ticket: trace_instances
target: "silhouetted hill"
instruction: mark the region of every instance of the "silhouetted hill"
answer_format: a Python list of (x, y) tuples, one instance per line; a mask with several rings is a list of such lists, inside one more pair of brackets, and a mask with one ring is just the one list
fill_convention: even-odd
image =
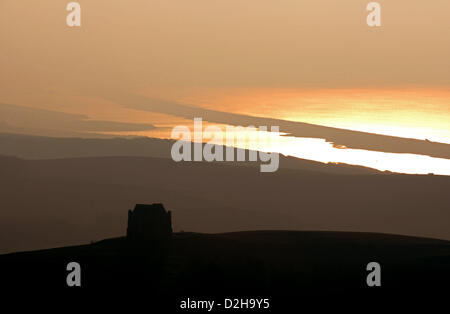
[[(336, 232), (264, 231), (252, 231), (216, 234), (174, 233), (170, 250), (162, 266), (155, 266), (148, 257), (145, 249), (138, 252), (130, 251), (126, 238), (107, 239), (93, 244), (3, 255), (0, 258), (2, 285), (22, 289), (25, 282), (39, 283), (40, 293), (46, 294), (52, 291), (73, 296), (73, 289), (94, 292), (99, 295), (108, 291), (119, 295), (144, 293), (146, 302), (155, 299), (164, 300), (166, 309), (175, 309), (183, 298), (197, 298), (250, 297), (270, 297), (272, 309), (295, 305), (299, 298), (311, 297), (327, 298), (339, 296), (341, 302), (353, 304), (362, 296), (381, 303), (380, 295), (395, 298), (409, 294), (424, 297), (428, 293), (443, 294), (450, 279), (450, 242), (440, 240), (384, 234)], [(80, 288), (67, 287), (65, 280), (67, 274), (66, 265), (73, 261), (79, 263), (82, 270), (82, 282)], [(381, 287), (369, 288), (366, 283), (366, 264), (374, 261), (381, 265)]]
[(123, 209), (137, 203), (163, 202), (175, 214), (174, 231), (216, 232), (277, 229), (306, 230), (366, 231), (393, 233), (450, 239), (450, 195), (450, 178), (443, 176), (387, 175), (339, 175), (301, 170), (281, 169), (274, 173), (260, 173), (257, 166), (241, 167), (218, 163), (214, 164), (189, 162), (178, 163), (162, 158), (126, 157), (100, 157), (47, 160), (22, 160), (15, 158), (0, 158), (0, 192), (0, 252), (7, 252), (78, 244), (123, 234), (125, 223)]

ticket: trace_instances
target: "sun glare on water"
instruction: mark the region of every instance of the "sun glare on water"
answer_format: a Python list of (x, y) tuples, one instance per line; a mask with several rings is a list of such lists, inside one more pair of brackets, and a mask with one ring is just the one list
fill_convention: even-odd
[(450, 175), (450, 160), (443, 158), (437, 158), (424, 155), (404, 153), (392, 153), (348, 148), (344, 146), (334, 146), (333, 144), (322, 139), (314, 138), (301, 138), (289, 136), (271, 136), (266, 132), (258, 132), (260, 137), (260, 141), (248, 141), (235, 147), (253, 150), (258, 150), (266, 152), (276, 152), (286, 156), (290, 156), (308, 160), (326, 163), (340, 163), (361, 166), (376, 169), (380, 171), (387, 171), (408, 174), (425, 174)]

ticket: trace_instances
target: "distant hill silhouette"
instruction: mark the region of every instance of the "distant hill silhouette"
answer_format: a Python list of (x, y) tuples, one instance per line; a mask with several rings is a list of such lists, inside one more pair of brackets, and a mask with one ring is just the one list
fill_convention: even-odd
[(151, 124), (143, 123), (131, 123), (89, 119), (89, 117), (81, 114), (72, 114), (32, 107), (6, 104), (0, 102), (0, 132), (29, 134), (45, 136), (61, 136), (100, 137), (104, 137), (101, 132), (141, 131), (154, 130), (156, 127)]
[(0, 158), (0, 188), (2, 192), (0, 203), (0, 252), (8, 252), (71, 245), (121, 235), (125, 227), (124, 209), (135, 203), (148, 203), (159, 202), (167, 205), (177, 217), (174, 221), (174, 230), (185, 230), (197, 232), (217, 232), (274, 229), (289, 230), (325, 230), (393, 233), (449, 239), (450, 203), (450, 178), (443, 176), (385, 175), (340, 175), (303, 170), (283, 169), (271, 174), (260, 174), (256, 165), (245, 167), (218, 163), (214, 164), (189, 162), (176, 164), (172, 160), (161, 158), (129, 157), (99, 157), (47, 160), (23, 160), (15, 158)]
[[(0, 133), (0, 155), (17, 157), (27, 159), (54, 159), (69, 158), (92, 157), (115, 157), (119, 156), (136, 157), (147, 157), (166, 158), (171, 159), (170, 151), (172, 144), (176, 141), (170, 140), (142, 137), (112, 137), (108, 138), (56, 137), (47, 137), (26, 135), (5, 133)], [(291, 157), (286, 157), (280, 156), (280, 168), (297, 169), (331, 173), (360, 174), (381, 173), (377, 170), (359, 166), (329, 163), (328, 164)], [(254, 166), (254, 163), (245, 162), (231, 163), (236, 166)]]

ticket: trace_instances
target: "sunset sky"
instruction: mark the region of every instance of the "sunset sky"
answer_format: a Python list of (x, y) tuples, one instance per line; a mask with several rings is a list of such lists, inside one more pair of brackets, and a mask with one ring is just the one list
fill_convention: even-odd
[[(366, 25), (366, 0), (325, 0), (313, 1), (291, 0), (198, 0), (186, 1), (158, 0), (142, 1), (80, 0), (82, 11), (82, 28), (71, 28), (66, 25), (66, 6), (69, 1), (51, 0), (0, 0), (0, 131), (55, 136), (81, 135), (90, 136), (100, 133), (169, 137), (171, 128), (180, 124), (192, 125), (192, 119), (160, 105), (145, 109), (130, 105), (127, 95), (140, 95), (152, 100), (199, 108), (199, 117), (208, 110), (232, 113), (238, 115), (308, 123), (318, 125), (450, 144), (450, 2), (446, 0), (412, 0), (378, 1), (382, 8), (382, 27), (372, 29)], [(444, 145), (437, 154), (408, 151), (411, 155), (401, 154), (385, 149), (394, 155), (365, 150), (337, 149), (319, 136), (295, 134), (279, 151), (302, 158), (326, 162), (344, 162), (399, 172), (450, 174), (449, 148)], [(209, 121), (204, 117), (205, 123), (234, 124), (234, 121)]]

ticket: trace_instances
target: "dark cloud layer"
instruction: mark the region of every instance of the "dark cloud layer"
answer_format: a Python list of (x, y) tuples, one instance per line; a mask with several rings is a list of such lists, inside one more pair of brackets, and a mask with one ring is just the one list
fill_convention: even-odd
[(275, 119), (258, 117), (224, 112), (215, 110), (211, 110), (159, 99), (152, 99), (136, 94), (116, 93), (109, 96), (109, 99), (126, 107), (138, 110), (163, 113), (186, 118), (191, 119), (195, 117), (201, 117), (205, 120), (216, 123), (247, 126), (249, 125), (260, 126), (280, 126), (280, 131), (297, 137), (322, 138), (337, 145), (343, 145), (352, 148), (397, 153), (409, 153), (425, 155), (441, 158), (450, 158), (450, 145), (420, 140), (373, 134), (368, 133), (321, 126), (312, 124)]

